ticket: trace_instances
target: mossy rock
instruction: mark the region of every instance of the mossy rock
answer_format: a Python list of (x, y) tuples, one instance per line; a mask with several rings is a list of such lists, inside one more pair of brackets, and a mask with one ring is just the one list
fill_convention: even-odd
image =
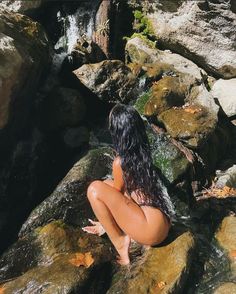
[(50, 294), (59, 293), (79, 293), (83, 293), (85, 285), (93, 278), (93, 271), (99, 269), (112, 259), (110, 247), (110, 243), (97, 236), (85, 233), (80, 229), (76, 229), (66, 225), (61, 221), (58, 221), (50, 223), (43, 227), (38, 228), (17, 242), (5, 253), (0, 261), (1, 274), (0, 281), (2, 283), (0, 288), (5, 294), (16, 293), (46, 293)]
[(186, 157), (183, 152), (182, 152), (172, 143), (170, 138), (163, 133), (157, 134), (152, 130), (148, 127), (147, 133), (151, 148), (152, 156), (154, 164), (157, 168), (161, 170), (162, 173), (169, 183), (173, 183), (177, 181), (181, 177), (189, 170), (191, 164)]
[(20, 232), (20, 236), (27, 234), (35, 228), (46, 224), (51, 220), (63, 219), (65, 223), (82, 226), (87, 219), (95, 217), (86, 196), (87, 187), (93, 180), (100, 179), (111, 173), (111, 164), (113, 157), (113, 149), (106, 147), (96, 149), (90, 150), (87, 155), (80, 159), (72, 168), (65, 177), (58, 185), (52, 194), (47, 198), (33, 210), (29, 217), (23, 225)]
[(186, 281), (189, 271), (195, 246), (195, 242), (193, 236), (190, 232), (185, 232), (167, 245), (161, 245), (155, 248), (151, 248), (145, 252), (141, 258), (132, 264), (128, 270), (120, 270), (113, 276), (112, 285), (106, 294), (129, 294), (133, 293), (146, 294), (146, 293), (155, 294), (162, 293), (160, 294), (180, 293)]
[(172, 108), (166, 111), (161, 113), (158, 118), (164, 125), (167, 131), (172, 137), (177, 139), (185, 143), (188, 147), (193, 148), (198, 148), (202, 145), (207, 142), (207, 140), (214, 131), (216, 127), (216, 121), (214, 117), (202, 106), (193, 105), (185, 108)]
[(159, 81), (154, 84), (151, 88), (151, 93), (150, 98), (145, 105), (144, 110), (144, 114), (150, 116), (157, 115), (170, 108), (174, 106), (183, 106), (185, 98), (187, 93), (188, 87), (181, 79), (180, 77), (174, 77), (166, 76)]

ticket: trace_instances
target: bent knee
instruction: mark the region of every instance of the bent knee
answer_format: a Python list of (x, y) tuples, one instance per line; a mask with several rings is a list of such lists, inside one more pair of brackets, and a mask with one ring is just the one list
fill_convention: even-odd
[(87, 196), (89, 199), (93, 198), (97, 198), (99, 194), (100, 189), (101, 190), (103, 183), (102, 181), (96, 180), (92, 182), (88, 187), (87, 192)]

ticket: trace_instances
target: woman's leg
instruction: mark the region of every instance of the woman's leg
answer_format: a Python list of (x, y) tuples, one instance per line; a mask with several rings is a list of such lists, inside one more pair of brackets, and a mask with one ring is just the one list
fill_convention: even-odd
[(106, 183), (99, 181), (95, 181), (88, 187), (88, 198), (95, 214), (100, 223), (103, 225), (111, 241), (120, 255), (121, 259), (121, 263), (129, 263), (128, 250), (130, 239), (131, 238), (143, 244), (151, 244), (158, 241), (157, 239), (163, 240), (163, 230), (160, 231), (161, 235), (157, 236), (158, 218), (161, 222), (162, 213), (155, 209), (155, 213), (150, 212), (150, 207), (149, 210), (148, 217), (153, 213), (153, 220), (149, 222), (143, 209), (142, 209), (132, 200), (127, 198), (121, 193)]

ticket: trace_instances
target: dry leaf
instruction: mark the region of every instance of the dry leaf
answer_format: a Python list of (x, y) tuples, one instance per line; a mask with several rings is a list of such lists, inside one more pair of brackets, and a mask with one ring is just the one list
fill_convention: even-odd
[(185, 110), (184, 111), (188, 113), (194, 114), (199, 112), (202, 110), (199, 108), (195, 108), (187, 107), (183, 109)]
[(166, 282), (162, 281), (161, 281), (157, 283), (155, 287), (156, 290), (160, 290), (164, 289), (165, 285), (166, 287)]
[(4, 287), (0, 287), (0, 294), (4, 294), (6, 288), (3, 286)]
[(230, 196), (236, 196), (236, 189), (231, 187), (225, 186), (222, 188), (216, 188), (214, 182), (213, 184), (209, 189), (205, 189), (205, 192), (204, 190), (203, 195), (215, 197), (220, 198), (224, 198)]
[(91, 252), (86, 252), (88, 253), (75, 253), (75, 257), (70, 259), (69, 262), (73, 265), (78, 267), (81, 266), (85, 266), (87, 268), (91, 266), (94, 262), (94, 260), (91, 254)]
[(231, 252), (230, 250), (229, 256), (234, 259), (236, 259), (236, 250), (232, 250)]

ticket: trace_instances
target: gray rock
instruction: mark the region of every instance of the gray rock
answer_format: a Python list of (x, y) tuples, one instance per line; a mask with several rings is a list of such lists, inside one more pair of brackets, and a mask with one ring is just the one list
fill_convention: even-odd
[(236, 165), (233, 165), (233, 166), (224, 171), (218, 170), (216, 172), (216, 178), (217, 176), (216, 185), (217, 187), (222, 188), (225, 186), (232, 187), (232, 188), (236, 188)]
[(236, 115), (236, 78), (233, 79), (227, 80), (220, 79), (214, 83), (211, 91), (211, 95), (219, 100), (219, 103), (228, 117)]
[(40, 80), (48, 67), (50, 59), (49, 46), (47, 37), (39, 23), (33, 21), (29, 18), (20, 14), (13, 13), (5, 11), (0, 11), (0, 57), (1, 61), (0, 66), (0, 95), (1, 99), (0, 114), (0, 129), (2, 129), (9, 124), (10, 118), (14, 123), (14, 128), (19, 129), (27, 119), (35, 96), (35, 88), (36, 90)]
[(181, 73), (190, 75), (195, 78), (201, 80), (203, 75), (205, 74), (205, 71), (197, 66), (195, 63), (180, 55), (172, 52), (168, 50), (163, 51), (153, 47), (144, 39), (137, 37), (128, 40), (125, 50), (126, 48), (127, 55), (131, 61), (137, 63), (141, 64), (146, 63), (163, 63), (172, 66), (174, 70)]
[(89, 183), (96, 179), (100, 179), (111, 172), (112, 152), (111, 148), (103, 148), (90, 150), (87, 155), (78, 161), (59, 184), (51, 195), (47, 198), (33, 210), (29, 217), (23, 225), (19, 234), (21, 237), (28, 233), (37, 227), (47, 224), (51, 219), (62, 219), (67, 223), (81, 226), (86, 222), (89, 217), (93, 218), (94, 216), (86, 196), (86, 191)]
[(38, 8), (42, 5), (43, 2), (46, 2), (46, 0), (32, 0), (28, 1), (22, 0), (10, 1), (12, 0), (3, 0), (0, 4), (0, 9), (8, 10), (12, 12), (16, 12), (24, 14), (26, 14), (30, 11), (34, 10)]
[(203, 1), (199, 0), (193, 1), (177, 1), (176, 9), (169, 5), (171, 0), (158, 2), (146, 2), (142, 5), (146, 6), (147, 15), (152, 25), (154, 33), (158, 41), (166, 48), (183, 55), (202, 67), (208, 72), (220, 77), (229, 78), (236, 77), (236, 52), (235, 48), (236, 40), (235, 34), (236, 16), (230, 9), (230, 6), (225, 3), (210, 3), (213, 1)]
[(135, 88), (136, 82), (135, 77), (132, 73), (130, 69), (121, 61), (117, 60), (107, 60), (99, 63), (93, 64), (86, 64), (82, 66), (73, 72), (82, 83), (93, 92), (102, 100), (109, 102), (126, 102), (134, 98), (135, 98)]

